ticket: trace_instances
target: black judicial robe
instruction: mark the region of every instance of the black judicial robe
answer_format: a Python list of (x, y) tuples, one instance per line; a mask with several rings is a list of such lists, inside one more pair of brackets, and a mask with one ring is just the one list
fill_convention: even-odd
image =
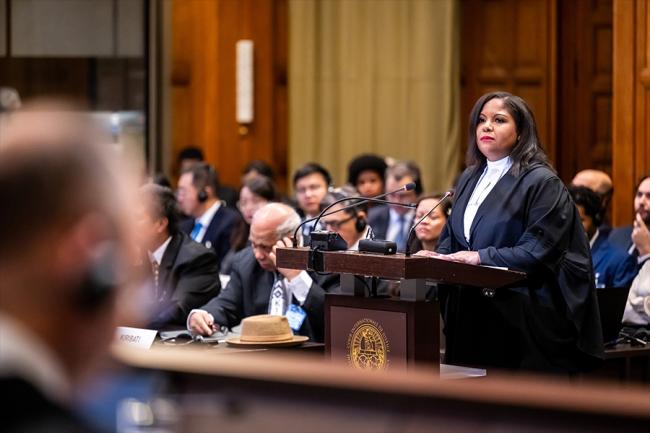
[(441, 236), (438, 252), (447, 254), (463, 250), (478, 251), (482, 265), (505, 267), (527, 273), (528, 279), (519, 287), (497, 290), (495, 297), (486, 297), (479, 288), (442, 286), (440, 296), (441, 310), (445, 324), (446, 346), (445, 363), (454, 364), (567, 373), (588, 369), (603, 356), (602, 336), (589, 245), (576, 208), (564, 184), (548, 167), (535, 163), (515, 177), (510, 170), (499, 180), (478, 209), (470, 231), (470, 245), (463, 235), (464, 213), (469, 199), (483, 171), (485, 164), (477, 170), (470, 167), (459, 178), (453, 210)]

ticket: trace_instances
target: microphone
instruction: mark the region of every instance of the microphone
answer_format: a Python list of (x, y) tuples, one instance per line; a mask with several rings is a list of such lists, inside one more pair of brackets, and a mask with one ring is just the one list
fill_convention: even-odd
[[(362, 196), (344, 198), (337, 200), (323, 209), (317, 217), (307, 219), (299, 224), (297, 228), (295, 229), (293, 237), (293, 248), (297, 247), (297, 233), (305, 224), (316, 220), (314, 227), (317, 227), (319, 220), (324, 216), (328, 216), (334, 213), (349, 209), (365, 202), (375, 202), (411, 208), (415, 208), (417, 206), (413, 204), (405, 204), (384, 200), (380, 198), (393, 194), (414, 190), (415, 188), (415, 183), (410, 182), (395, 190), (372, 197), (360, 197)], [(358, 201), (360, 202), (349, 205), (330, 213), (325, 213), (332, 207), (344, 201)]]
[(405, 256), (408, 257), (411, 255), (410, 246), (410, 240), (414, 231), (417, 226), (425, 220), (428, 216), (446, 200), (454, 195), (454, 191), (447, 191), (441, 199), (422, 217), (413, 225), (409, 231), (406, 241), (405, 250)]

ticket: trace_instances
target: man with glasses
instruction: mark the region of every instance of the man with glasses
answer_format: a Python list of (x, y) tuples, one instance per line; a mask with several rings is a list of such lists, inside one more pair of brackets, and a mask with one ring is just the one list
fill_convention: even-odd
[[(293, 178), (293, 185), (298, 206), (298, 211), (305, 220), (315, 217), (319, 214), (321, 202), (327, 193), (331, 182), (331, 178), (330, 174), (325, 168), (318, 164), (314, 163), (309, 163), (295, 171)], [(308, 244), (310, 234), (314, 229), (314, 222), (303, 224), (302, 231), (304, 244)]]
[(277, 268), (276, 263), (276, 248), (292, 245), (290, 238), (300, 222), (300, 217), (291, 207), (280, 203), (270, 203), (258, 210), (253, 217), (249, 239), (252, 245), (236, 254), (229, 283), (218, 296), (199, 309), (190, 312), (187, 322), (188, 329), (193, 333), (203, 335), (210, 335), (222, 326), (232, 327), (238, 325), (242, 319), (252, 315), (265, 314), (286, 315), (295, 333), (308, 336), (315, 341), (323, 341), (324, 325), (324, 313), (323, 309), (325, 294), (334, 290), (338, 285), (338, 276), (331, 275), (325, 276), (300, 270)]
[[(332, 215), (324, 216), (321, 220), (326, 230), (338, 233), (347, 243), (348, 250), (358, 251), (359, 240), (364, 239), (372, 238), (372, 230), (367, 222), (367, 204), (363, 202), (349, 209), (341, 210), (345, 207), (354, 203), (351, 201), (344, 201), (332, 207), (328, 212)], [(325, 197), (321, 204), (322, 209), (326, 207), (338, 200), (358, 196), (357, 190), (350, 186), (345, 186), (334, 190)]]

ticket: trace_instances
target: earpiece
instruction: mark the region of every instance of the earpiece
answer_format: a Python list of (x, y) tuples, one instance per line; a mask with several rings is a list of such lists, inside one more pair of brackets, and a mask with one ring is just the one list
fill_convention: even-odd
[(211, 183), (211, 179), (217, 179), (218, 175), (217, 174), (212, 166), (208, 164), (204, 164), (206, 175), (205, 184), (203, 188), (197, 193), (197, 198), (200, 203), (205, 203), (208, 199), (207, 186)]
[(364, 231), (365, 230), (367, 226), (367, 222), (365, 218), (357, 216), (356, 219), (355, 223), (355, 227), (356, 231), (360, 233)]
[(92, 260), (82, 280), (79, 290), (79, 303), (81, 308), (85, 310), (97, 308), (106, 302), (115, 291), (116, 286), (119, 284), (118, 268), (117, 248), (114, 242), (110, 241), (105, 241), (97, 247), (97, 252), (95, 256)]

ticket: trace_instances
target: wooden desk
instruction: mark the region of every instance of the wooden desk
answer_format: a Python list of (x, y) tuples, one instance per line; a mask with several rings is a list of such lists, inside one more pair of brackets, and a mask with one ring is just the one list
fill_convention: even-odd
[(618, 378), (619, 381), (628, 383), (633, 382), (650, 383), (650, 344), (643, 346), (633, 346), (629, 344), (620, 344), (610, 349), (605, 350), (605, 361), (603, 366), (595, 371), (595, 374), (605, 377)]
[(531, 432), (549, 431), (576, 432), (647, 432), (650, 421), (650, 399), (646, 388), (584, 383), (578, 384), (547, 377), (514, 376), (510, 377), (493, 375), (480, 381), (442, 380), (429, 368), (387, 372), (371, 372), (355, 370), (337, 364), (292, 356), (262, 356), (258, 354), (234, 353), (230, 356), (203, 356), (205, 350), (139, 350), (117, 347), (114, 352), (119, 360), (138, 369), (166, 371), (172, 379), (167, 397), (170, 404), (176, 404), (183, 421), (177, 431), (207, 432), (214, 431), (316, 432), (429, 431), (435, 432), (458, 431)]
[[(208, 356), (222, 356), (235, 355), (244, 356), (248, 355), (261, 356), (296, 356), (300, 358), (309, 357), (313, 359), (324, 360), (325, 348), (324, 343), (307, 342), (299, 346), (292, 347), (264, 348), (246, 348), (229, 346), (227, 343), (212, 344), (206, 343), (190, 343), (185, 345), (167, 344), (163, 343), (159, 338), (154, 343), (151, 350), (160, 351), (169, 351), (173, 353), (177, 351), (186, 349), (193, 352), (198, 351), (204, 353)], [(487, 373), (484, 369), (473, 368), (443, 364), (440, 364), (440, 379), (446, 379), (481, 378), (486, 377)]]

